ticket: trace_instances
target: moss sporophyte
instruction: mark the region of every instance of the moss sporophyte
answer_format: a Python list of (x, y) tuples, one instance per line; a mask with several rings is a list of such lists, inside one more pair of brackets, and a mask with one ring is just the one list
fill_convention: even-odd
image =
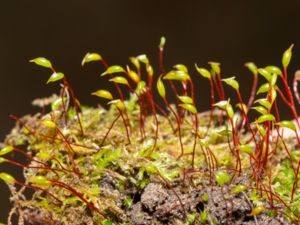
[[(66, 76), (61, 72), (57, 72), (50, 60), (40, 57), (29, 61), (50, 70), (50, 76), (47, 83), (59, 83), (61, 87), (60, 94), (46, 99), (35, 100), (35, 104), (44, 108), (42, 113), (20, 117), (11, 114), (12, 119), (16, 121), (16, 126), (6, 138), (0, 151), (0, 163), (7, 163), (23, 168), (25, 180), (21, 182), (5, 171), (0, 171), (0, 179), (6, 183), (11, 191), (13, 207), (6, 222), (10, 225), (15, 215), (19, 224), (186, 224), (241, 224), (246, 221), (252, 224), (257, 224), (261, 221), (280, 222), (284, 224), (300, 224), (300, 176), (300, 124), (298, 112), (300, 102), (298, 88), (299, 72), (296, 72), (291, 88), (288, 82), (288, 68), (292, 55), (293, 44), (284, 53), (282, 59), (282, 68), (275, 66), (257, 67), (252, 61), (245, 64), (253, 78), (253, 84), (249, 96), (242, 96), (239, 83), (235, 76), (222, 78), (220, 62), (209, 62), (206, 68), (195, 64), (195, 69), (188, 69), (184, 64), (176, 64), (170, 69), (165, 69), (163, 56), (166, 40), (162, 37), (159, 46), (159, 71), (156, 72), (145, 54), (129, 58), (130, 63), (125, 66), (108, 64), (102, 55), (95, 53), (87, 53), (82, 60), (82, 66), (91, 63), (99, 63), (104, 68), (99, 79), (106, 79), (113, 84), (116, 92), (102, 88), (92, 91), (91, 95), (108, 101), (108, 107), (90, 107), (81, 105)], [(195, 78), (209, 83), (211, 110), (202, 113), (196, 103), (198, 89), (194, 84)], [(293, 120), (282, 119), (280, 106), (289, 108), (293, 116)], [(27, 163), (21, 163), (8, 156), (13, 152), (27, 157)], [(25, 188), (33, 189), (33, 194), (29, 196), (24, 193)], [(233, 93), (225, 93), (225, 84), (233, 89)], [(254, 115), (254, 120), (249, 119), (249, 113)], [(176, 99), (172, 104), (170, 100), (172, 96)], [(232, 101), (237, 98), (236, 104)]]

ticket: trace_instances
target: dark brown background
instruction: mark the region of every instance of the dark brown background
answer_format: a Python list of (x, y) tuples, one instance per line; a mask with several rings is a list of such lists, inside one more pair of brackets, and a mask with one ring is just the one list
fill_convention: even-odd
[[(185, 63), (192, 69), (194, 62), (206, 66), (207, 61), (213, 60), (222, 62), (223, 76), (229, 76), (236, 75), (241, 83), (243, 93), (248, 97), (248, 93), (251, 86), (251, 74), (242, 66), (245, 61), (254, 60), (260, 67), (269, 64), (280, 64), (282, 53), (291, 43), (295, 43), (294, 56), (290, 69), (290, 74), (300, 67), (300, 18), (299, 14), (300, 2), (296, 0), (271, 0), (234, 1), (200, 0), (172, 1), (146, 0), (142, 1), (134, 0), (80, 0), (30, 0), (26, 1), (8, 0), (2, 0), (0, 6), (0, 140), (4, 139), (5, 135), (14, 124), (7, 116), (11, 113), (22, 115), (38, 110), (30, 105), (32, 99), (48, 95), (58, 90), (57, 85), (44, 85), (50, 73), (45, 69), (29, 64), (28, 60), (38, 56), (48, 57), (58, 69), (68, 75), (74, 88), (83, 104), (97, 104), (98, 100), (90, 96), (90, 92), (108, 83), (100, 79), (99, 74), (104, 70), (100, 65), (92, 64), (82, 68), (79, 63), (87, 51), (96, 51), (106, 57), (111, 64), (127, 64), (128, 56), (147, 53), (154, 65), (157, 61), (157, 47), (160, 36), (164, 35), (167, 39), (166, 50), (166, 64), (168, 68), (177, 63)], [(199, 107), (204, 110), (209, 107), (208, 86), (205, 80), (197, 79), (196, 88)], [(0, 222), (5, 222), (9, 207), (7, 187), (1, 182)], [(1, 164), (0, 169), (16, 173), (20, 169)], [(284, 107), (283, 112), (287, 113)]]

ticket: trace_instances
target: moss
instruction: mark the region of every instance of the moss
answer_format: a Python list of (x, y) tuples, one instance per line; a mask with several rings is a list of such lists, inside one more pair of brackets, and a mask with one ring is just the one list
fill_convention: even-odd
[[(136, 68), (136, 72), (117, 66), (108, 67), (102, 75), (106, 76), (121, 73), (130, 74), (133, 80), (129, 82), (125, 77), (110, 80), (117, 85), (126, 85), (133, 94), (126, 100), (122, 100), (122, 91), (119, 99), (115, 98), (105, 89), (93, 93), (110, 101), (110, 108), (81, 106), (65, 76), (61, 72), (59, 77), (53, 75), (56, 71), (48, 59), (38, 58), (32, 61), (53, 71), (51, 82), (63, 81), (61, 96), (54, 95), (49, 98), (35, 100), (33, 104), (50, 108), (48, 113), (15, 117), (16, 125), (4, 142), (6, 147), (0, 151), (5, 155), (14, 150), (25, 155), (29, 160), (29, 164), (25, 165), (3, 158), (2, 163), (10, 163), (24, 167), (25, 184), (15, 179), (12, 183), (16, 186), (24, 186), (34, 190), (34, 194), (30, 197), (24, 195), (24, 187), (12, 192), (14, 205), (12, 214), (18, 210), (21, 224), (23, 219), (38, 224), (112, 224), (238, 224), (244, 221), (282, 221), (286, 224), (299, 222), (299, 214), (300, 194), (298, 184), (300, 179), (298, 175), (300, 162), (298, 143), (295, 139), (272, 134), (278, 129), (286, 128), (293, 129), (291, 122), (284, 121), (280, 123), (271, 113), (275, 98), (270, 85), (275, 85), (272, 71), (252, 69), (256, 78), (259, 71), (268, 78), (269, 86), (263, 93), (267, 92), (267, 97), (258, 101), (265, 114), (250, 123), (247, 113), (248, 109), (241, 99), (238, 82), (233, 77), (223, 81), (233, 87), (240, 100), (236, 109), (231, 105), (230, 100), (225, 100), (221, 81), (219, 64), (213, 62), (211, 72), (197, 66), (197, 70), (215, 87), (219, 100), (209, 112), (198, 113), (193, 94), (193, 84), (187, 69), (184, 65), (178, 64), (164, 79), (161, 75), (158, 81), (158, 91), (165, 103), (165, 109), (155, 105), (151, 89), (153, 70), (145, 55), (131, 58)], [(170, 104), (166, 98), (166, 91), (163, 83), (166, 77), (170, 83), (180, 81), (185, 95), (180, 95), (176, 104)], [(83, 64), (97, 60), (104, 60), (99, 54), (86, 54)], [(148, 77), (148, 83), (140, 81), (139, 74), (144, 63)], [(190, 97), (186, 88), (189, 85), (191, 89)], [(252, 103), (253, 99), (248, 102), (248, 108)]]

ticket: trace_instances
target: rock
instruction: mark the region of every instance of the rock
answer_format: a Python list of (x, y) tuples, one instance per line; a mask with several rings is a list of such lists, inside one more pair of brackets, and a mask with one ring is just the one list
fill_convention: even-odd
[(154, 212), (155, 211), (157, 206), (164, 204), (166, 200), (168, 197), (168, 193), (166, 189), (160, 184), (153, 183), (149, 183), (151, 184), (148, 184), (143, 193), (141, 196), (141, 202), (144, 207), (150, 212)]

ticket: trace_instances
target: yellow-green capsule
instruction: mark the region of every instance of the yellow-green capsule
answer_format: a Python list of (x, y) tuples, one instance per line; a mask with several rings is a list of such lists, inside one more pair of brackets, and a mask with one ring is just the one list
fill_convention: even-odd
[(14, 148), (11, 146), (7, 146), (3, 147), (0, 151), (0, 155), (4, 155), (12, 151), (13, 151)]
[(43, 57), (39, 57), (31, 60), (29, 61), (32, 62), (40, 66), (48, 68), (52, 68), (51, 62), (47, 59)]
[(251, 213), (247, 214), (247, 216), (254, 216), (258, 215), (264, 211), (265, 209), (266, 208), (262, 205), (258, 206), (256, 206), (256, 207), (252, 209)]
[(292, 55), (292, 53), (293, 43), (284, 53), (282, 57), (282, 64), (284, 68), (287, 68), (290, 62)]
[(0, 164), (6, 161), (6, 159), (2, 157), (0, 157)]
[(49, 120), (43, 120), (42, 123), (43, 125), (49, 128), (53, 128), (51, 129), (56, 128), (56, 125), (53, 121)]
[(136, 83), (138, 83), (140, 81), (140, 77), (139, 76), (135, 71), (129, 69), (131, 68), (127, 67), (127, 73), (130, 78)]
[(14, 183), (15, 181), (14, 177), (9, 174), (3, 172), (1, 173), (0, 174), (0, 179), (1, 179), (6, 182), (9, 183)]
[(114, 77), (110, 79), (109, 80), (109, 81), (120, 84), (129, 85), (129, 84), (126, 78), (125, 78), (121, 76), (117, 76), (115, 77)]
[(94, 61), (98, 61), (102, 60), (102, 58), (99, 54), (95, 53), (87, 53), (83, 59), (81, 65), (82, 63), (82, 66), (86, 63)]
[(230, 193), (233, 194), (237, 194), (241, 192), (246, 190), (248, 188), (244, 185), (238, 185), (236, 186), (232, 189)]
[(120, 73), (124, 73), (126, 71), (123, 69), (124, 68), (118, 65), (112, 65), (114, 66), (110, 66), (109, 69), (108, 67), (106, 71), (101, 74), (101, 76), (104, 76), (108, 74)]
[(197, 110), (195, 106), (192, 104), (179, 104), (179, 106), (192, 113), (193, 114), (197, 114)]
[(163, 49), (166, 42), (166, 39), (163, 35), (160, 39), (160, 41), (159, 48), (162, 49)]
[(220, 74), (221, 70), (220, 67), (220, 63), (216, 62), (208, 62), (208, 64), (210, 64), (212, 69), (216, 74)]
[(164, 85), (160, 77), (157, 81), (157, 88), (159, 95), (163, 98), (167, 97), (166, 96), (166, 93)]
[(199, 74), (205, 78), (210, 79), (211, 79), (211, 74), (207, 69), (203, 68), (199, 68), (196, 63), (195, 65), (196, 69)]
[(35, 176), (29, 179), (30, 182), (36, 185), (45, 187), (46, 185), (46, 187), (51, 185), (51, 181), (49, 181), (45, 176), (41, 176), (37, 175), (39, 176)]
[(245, 62), (245, 66), (252, 72), (252, 74), (256, 76), (257, 74), (257, 66), (252, 62), (247, 62), (246, 64)]
[(99, 89), (101, 90), (98, 90), (92, 93), (91, 94), (96, 96), (110, 100), (114, 99), (113, 98), (112, 94), (108, 91), (103, 89)]

